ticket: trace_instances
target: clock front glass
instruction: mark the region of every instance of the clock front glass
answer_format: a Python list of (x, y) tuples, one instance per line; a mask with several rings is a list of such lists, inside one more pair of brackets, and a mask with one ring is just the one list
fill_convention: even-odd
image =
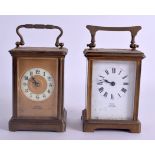
[(26, 72), (22, 77), (21, 82), (21, 89), (24, 95), (29, 99), (33, 101), (42, 101), (48, 99), (52, 93), (54, 88), (54, 80), (51, 74), (47, 71), (41, 68), (32, 68), (27, 71)]
[(91, 113), (91, 118), (94, 119), (116, 120), (130, 120), (134, 117), (133, 116), (134, 96), (135, 92), (136, 66), (136, 62), (134, 61), (110, 61), (98, 60), (94, 60), (93, 63), (92, 82)]

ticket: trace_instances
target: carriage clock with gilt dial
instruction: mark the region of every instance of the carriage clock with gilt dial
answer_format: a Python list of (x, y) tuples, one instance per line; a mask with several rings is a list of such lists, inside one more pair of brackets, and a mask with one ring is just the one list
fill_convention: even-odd
[[(66, 115), (67, 113), (64, 107), (64, 59), (67, 52), (67, 48), (63, 48), (64, 44), (59, 42), (59, 40), (63, 33), (63, 31), (60, 27), (52, 25), (32, 24), (24, 24), (26, 25), (21, 25), (17, 27), (16, 32), (20, 38), (20, 42), (16, 42), (16, 48), (9, 51), (11, 53), (13, 61), (13, 115), (9, 122), (9, 131), (25, 130), (52, 131), (56, 131), (60, 132), (65, 131), (66, 127)], [(60, 31), (60, 33), (56, 39), (55, 47), (20, 47), (20, 45), (24, 45), (23, 37), (19, 31), (20, 28), (37, 29), (56, 29)]]
[[(138, 118), (139, 93), (140, 87), (141, 62), (145, 54), (135, 49), (139, 46), (135, 44), (135, 37), (138, 32), (141, 28), (140, 26), (126, 27), (106, 27), (87, 25), (86, 27), (89, 31), (91, 35), (91, 43), (87, 45), (90, 48), (84, 50), (84, 54), (87, 59), (87, 85), (86, 108), (82, 111), (83, 129), (84, 132), (92, 132), (98, 129), (118, 129), (127, 130), (134, 133), (139, 133), (141, 130), (141, 124)], [(131, 34), (131, 40), (130, 49), (111, 49), (95, 48), (95, 39), (96, 31), (129, 31)]]

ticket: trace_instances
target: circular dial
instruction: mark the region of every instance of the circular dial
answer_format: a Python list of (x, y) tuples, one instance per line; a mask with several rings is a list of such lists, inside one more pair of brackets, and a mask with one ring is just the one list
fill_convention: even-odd
[(51, 74), (47, 71), (41, 68), (31, 68), (30, 70), (26, 71), (26, 72), (23, 76), (21, 80), (21, 89), (25, 96), (29, 99), (33, 101), (41, 101), (45, 100), (50, 97), (54, 89), (54, 80)]
[[(107, 99), (113, 100), (118, 99), (122, 97), (127, 93), (128, 89), (129, 82), (128, 81), (128, 75), (123, 69), (114, 67), (109, 67), (111, 68), (106, 68), (99, 76), (98, 74), (98, 79), (97, 84), (98, 86), (98, 90), (101, 95)], [(117, 69), (117, 73), (116, 71)]]

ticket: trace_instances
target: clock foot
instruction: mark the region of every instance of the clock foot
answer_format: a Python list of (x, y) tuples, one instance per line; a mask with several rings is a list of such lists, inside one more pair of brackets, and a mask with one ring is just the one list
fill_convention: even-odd
[(137, 124), (135, 125), (130, 129), (128, 130), (132, 133), (140, 133), (141, 131), (141, 124)]
[(83, 132), (94, 132), (95, 131), (95, 127), (94, 126), (90, 124), (88, 120), (86, 120), (86, 110), (83, 110), (82, 113), (81, 119), (83, 122)]
[(83, 132), (94, 132), (95, 130), (96, 129), (91, 126), (85, 123), (83, 123)]
[(132, 133), (140, 133), (141, 131), (141, 125), (140, 121), (126, 120), (87, 120), (86, 117), (86, 110), (83, 110), (82, 114), (83, 128), (83, 132), (92, 132), (96, 130), (101, 130), (101, 129), (103, 130), (108, 129), (112, 130), (110, 129), (119, 130), (126, 130), (131, 132)]
[(67, 113), (65, 109), (64, 112), (62, 119), (59, 120), (57, 119), (52, 118), (54, 119), (30, 119), (20, 118), (16, 118), (12, 117), (9, 122), (9, 130), (12, 131), (49, 131), (60, 132), (64, 132), (66, 129), (66, 121)]

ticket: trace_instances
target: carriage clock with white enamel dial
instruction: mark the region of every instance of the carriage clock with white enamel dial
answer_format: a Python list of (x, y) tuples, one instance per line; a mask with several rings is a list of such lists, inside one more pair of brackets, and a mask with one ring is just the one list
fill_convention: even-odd
[[(63, 31), (60, 27), (52, 25), (32, 24), (28, 24), (24, 25), (17, 26), (16, 32), (20, 38), (20, 42), (16, 42), (16, 48), (9, 51), (11, 53), (13, 60), (13, 115), (9, 122), (9, 131), (26, 130), (51, 131), (56, 131), (60, 132), (65, 131), (66, 127), (66, 116), (67, 112), (64, 108), (64, 59), (67, 52), (67, 48), (63, 48), (64, 44), (59, 42), (59, 40), (63, 33)], [(20, 45), (24, 45), (24, 41), (22, 36), (19, 31), (20, 28), (25, 28), (32, 29), (30, 28), (40, 29), (56, 29), (61, 31), (56, 40), (55, 47), (20, 47)]]
[[(84, 54), (87, 59), (87, 88), (86, 107), (83, 111), (82, 115), (83, 125), (83, 131), (87, 132), (91, 132), (98, 129), (120, 129), (127, 130), (131, 132), (139, 133), (141, 130), (141, 124), (138, 118), (139, 93), (140, 87), (141, 62), (145, 54), (135, 49), (139, 46), (135, 44), (135, 37), (137, 33), (141, 28), (140, 26), (126, 27), (108, 27), (94, 26), (88, 25), (86, 26), (89, 31), (91, 35), (91, 43), (87, 45), (90, 48), (84, 50)], [(132, 49), (111, 49), (95, 48), (95, 39), (96, 31), (129, 31), (132, 37), (130, 47)]]

